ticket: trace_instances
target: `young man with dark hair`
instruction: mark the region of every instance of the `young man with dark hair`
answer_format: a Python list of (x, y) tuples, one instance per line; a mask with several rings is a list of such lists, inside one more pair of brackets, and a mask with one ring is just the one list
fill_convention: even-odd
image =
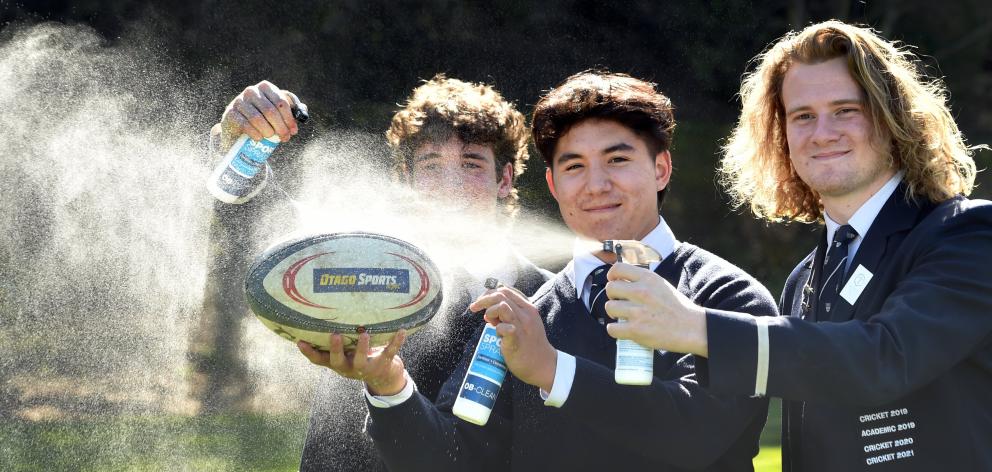
[[(428, 198), (430, 204), (464, 217), (490, 221), (512, 218), (516, 210), (515, 178), (523, 171), (527, 157), (527, 131), (522, 114), (490, 86), (456, 80), (439, 75), (415, 88), (404, 107), (395, 113), (386, 135), (393, 153), (395, 176)], [(465, 252), (496, 261), (495, 267), (467, 264), (446, 275), (446, 310), (437, 314), (421, 333), (411, 338), (401, 350), (411, 382), (426, 397), (433, 400), (468, 345), (473, 345), (483, 320), (466, 312), (467, 305), (484, 291), (483, 281), (490, 276), (531, 295), (551, 276), (508, 247), (488, 244), (468, 247)], [(311, 413), (310, 424), (300, 466), (301, 470), (384, 470), (364, 427), (367, 412), (360, 376), (346, 373), (344, 377), (322, 369)], [(288, 111), (295, 97), (266, 81), (247, 88), (231, 102), (215, 132), (227, 146), (242, 132), (254, 138), (279, 134), (284, 142), (296, 133), (297, 125)], [(300, 342), (299, 349), (313, 363), (327, 366), (331, 355)], [(363, 357), (369, 351), (367, 337), (348, 358)], [(341, 350), (340, 336), (335, 338)]]
[[(750, 470), (768, 404), (763, 399), (712, 396), (697, 384), (692, 356), (671, 352), (654, 352), (653, 382), (646, 386), (618, 385), (614, 380), (616, 343), (606, 332), (601, 304), (594, 303), (613, 254), (601, 251), (603, 239), (639, 240), (665, 257), (652, 267), (651, 276), (670, 281), (697, 303), (717, 310), (774, 313), (774, 302), (763, 287), (736, 267), (693, 245), (678, 241), (658, 212), (659, 193), (666, 189), (671, 175), (670, 143), (674, 122), (669, 101), (649, 83), (619, 74), (591, 72), (577, 74), (542, 98), (535, 108), (532, 133), (547, 165), (548, 186), (558, 202), (565, 222), (577, 235), (572, 262), (530, 300), (507, 287), (486, 293), (469, 307), (484, 312), (487, 320), (496, 325), (509, 371), (487, 425), (482, 428), (451, 416), (473, 349), (468, 349), (435, 403), (416, 393), (392, 396), (390, 404), (370, 408), (369, 432), (392, 470), (700, 470)], [(402, 364), (388, 352), (359, 368), (379, 385), (390, 385), (379, 393), (394, 394), (402, 383)], [(642, 302), (633, 297), (623, 302), (638, 307)], [(355, 368), (343, 362), (331, 368)]]
[(635, 289), (653, 291), (665, 308), (648, 313), (611, 312), (631, 321), (610, 333), (657, 348), (682, 350), (708, 357), (709, 388), (718, 393), (783, 397), (783, 466), (786, 471), (875, 471), (992, 470), (992, 261), (992, 203), (968, 199), (975, 177), (974, 149), (966, 145), (948, 108), (942, 83), (923, 77), (914, 55), (868, 29), (831, 20), (788, 34), (758, 57), (757, 68), (746, 76), (740, 92), (744, 107), (723, 159), (724, 182), (739, 204), (748, 204), (758, 216), (771, 220), (824, 221), (817, 248), (795, 267), (782, 293), (782, 318), (756, 318), (747, 314), (703, 313), (669, 287), (643, 285)]

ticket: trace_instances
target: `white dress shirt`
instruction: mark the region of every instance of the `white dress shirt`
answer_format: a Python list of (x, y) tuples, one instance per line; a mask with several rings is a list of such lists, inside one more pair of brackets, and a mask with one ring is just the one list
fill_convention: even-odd
[[(892, 177), (853, 214), (847, 223), (856, 231), (858, 236), (848, 244), (848, 256), (845, 268), (845, 272), (849, 270), (851, 264), (862, 241), (885, 203), (895, 191), (905, 175), (903, 171), (899, 171)], [(830, 218), (828, 213), (824, 211), (824, 218), (827, 231), (826, 241), (832, 241), (836, 230), (842, 225)]]

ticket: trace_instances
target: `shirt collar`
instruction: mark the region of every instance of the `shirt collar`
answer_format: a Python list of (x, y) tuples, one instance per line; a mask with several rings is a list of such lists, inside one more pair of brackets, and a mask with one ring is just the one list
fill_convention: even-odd
[[(902, 180), (904, 175), (904, 171), (899, 171), (892, 177), (852, 215), (848, 223), (858, 234), (856, 241), (862, 239), (867, 233), (885, 203), (895, 191)], [(836, 231), (841, 225), (830, 218), (825, 210), (823, 214), (827, 230), (827, 241), (832, 241)]]
[[(591, 248), (588, 240), (576, 238), (573, 247), (573, 258), (564, 269), (564, 274), (576, 288), (578, 297), (581, 297), (582, 286), (589, 275), (594, 270), (604, 263), (591, 252), (598, 248)], [(674, 234), (663, 218), (659, 215), (659, 221), (655, 228), (640, 241), (658, 252), (663, 259), (669, 257), (674, 251), (678, 243)], [(657, 264), (653, 264), (651, 268), (653, 270)]]

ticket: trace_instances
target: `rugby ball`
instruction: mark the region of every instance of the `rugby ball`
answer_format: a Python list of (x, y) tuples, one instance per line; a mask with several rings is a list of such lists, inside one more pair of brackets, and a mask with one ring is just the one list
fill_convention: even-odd
[(343, 335), (346, 349), (354, 349), (361, 332), (368, 332), (371, 337), (370, 346), (384, 346), (399, 329), (412, 333), (428, 322), (443, 303), (440, 271), (423, 251), (408, 242), (382, 234), (354, 232), (312, 235), (294, 239), (277, 244), (263, 252), (251, 265), (246, 276), (245, 289), (248, 305), (264, 325), (285, 339), (295, 342), (302, 340), (324, 351), (329, 349), (329, 332)]

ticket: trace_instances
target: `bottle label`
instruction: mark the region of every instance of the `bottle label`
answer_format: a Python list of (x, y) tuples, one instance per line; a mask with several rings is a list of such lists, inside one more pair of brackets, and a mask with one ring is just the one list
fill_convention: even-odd
[(480, 376), (469, 374), (466, 379), (459, 394), (460, 397), (479, 404), (490, 409), (494, 407), (500, 387), (500, 385)]
[(645, 347), (631, 340), (617, 340), (617, 351), (616, 370), (637, 371), (642, 371), (653, 372), (653, 350)]
[(458, 397), (472, 401), (491, 409), (494, 405), (500, 388), (505, 378), (507, 368), (500, 349), (501, 339), (496, 333), (495, 327), (487, 324), (483, 331), (464, 383)]
[(482, 334), (482, 339), (478, 346), (477, 350), (469, 369), (469, 373), (484, 376), (496, 382), (501, 385), (505, 377), (507, 368), (500, 349), (501, 340), (496, 333), (495, 329), (491, 325), (487, 325)]
[(263, 138), (261, 141), (254, 141), (250, 139), (246, 139), (234, 158), (232, 160), (230, 165), (233, 170), (245, 177), (250, 178), (257, 174), (264, 166), (265, 162), (279, 144)]

